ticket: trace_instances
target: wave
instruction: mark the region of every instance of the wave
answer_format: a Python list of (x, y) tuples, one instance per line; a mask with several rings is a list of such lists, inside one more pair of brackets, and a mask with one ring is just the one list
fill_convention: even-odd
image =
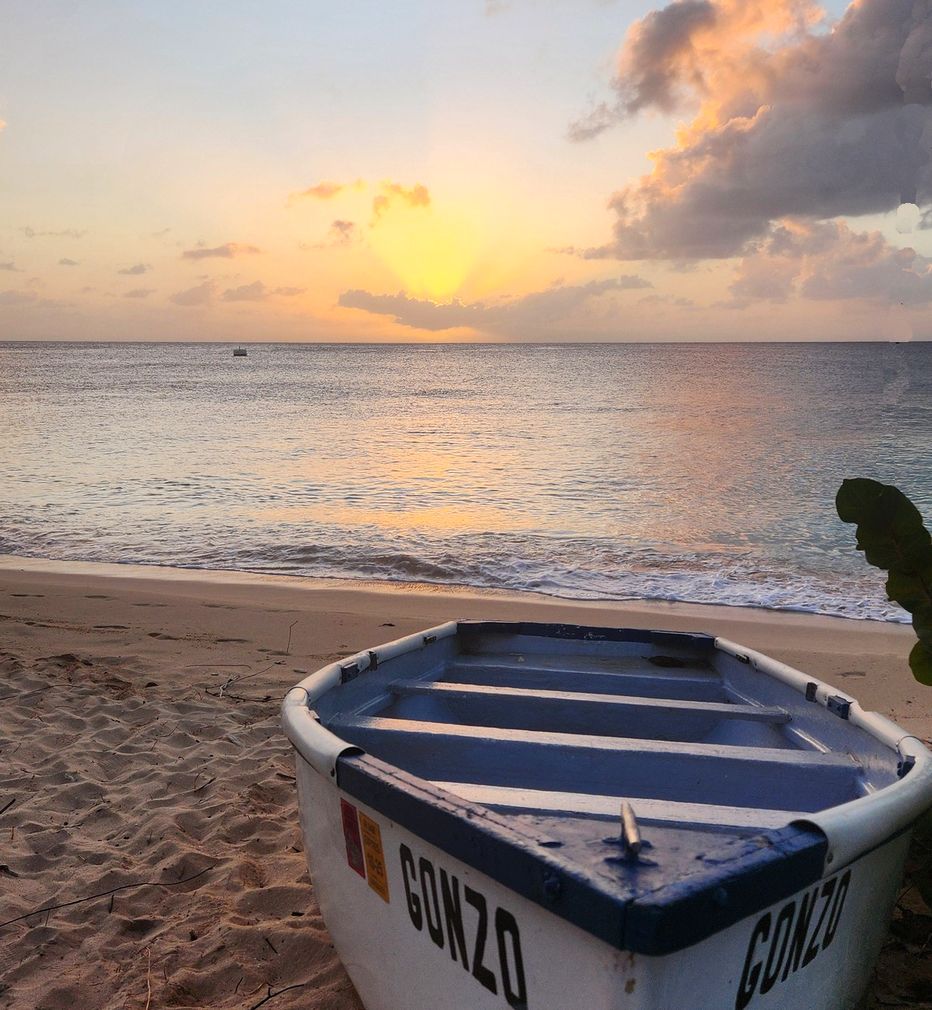
[(599, 542), (575, 539), (470, 537), (451, 542), (411, 544), (392, 550), (385, 543), (326, 544), (239, 543), (241, 535), (226, 531), (201, 537), (198, 541), (125, 546), (94, 537), (29, 543), (0, 533), (0, 552), (64, 560), (146, 564), (208, 570), (237, 570), (268, 574), (421, 584), (536, 593), (567, 600), (618, 601), (643, 600), (746, 607), (907, 624), (910, 615), (884, 598), (880, 573), (815, 572), (717, 552), (676, 552), (645, 548), (618, 549)]

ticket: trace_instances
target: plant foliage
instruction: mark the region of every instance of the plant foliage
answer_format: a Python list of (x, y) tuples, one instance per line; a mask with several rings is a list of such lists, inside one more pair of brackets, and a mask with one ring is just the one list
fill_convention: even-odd
[(915, 679), (932, 687), (932, 539), (917, 508), (898, 488), (869, 479), (857, 478), (844, 480), (836, 496), (836, 506), (839, 517), (845, 522), (856, 524), (857, 548), (862, 551), (870, 564), (887, 572), (886, 590), (888, 597), (910, 613), (918, 640), (910, 653), (909, 662)]

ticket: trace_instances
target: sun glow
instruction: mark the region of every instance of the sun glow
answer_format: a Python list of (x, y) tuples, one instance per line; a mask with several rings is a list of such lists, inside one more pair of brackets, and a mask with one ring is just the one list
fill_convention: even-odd
[(413, 212), (408, 209), (393, 209), (385, 213), (377, 226), (372, 229), (370, 240), (372, 249), (401, 282), (409, 295), (437, 300), (448, 299), (458, 291), (476, 261), (479, 243), (475, 225), (466, 215), (431, 208), (422, 212)]

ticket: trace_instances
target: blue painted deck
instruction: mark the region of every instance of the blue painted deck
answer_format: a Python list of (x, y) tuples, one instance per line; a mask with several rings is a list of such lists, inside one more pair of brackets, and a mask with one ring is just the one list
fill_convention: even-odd
[[(383, 661), (356, 676), (321, 697), (316, 709), (324, 726), (366, 753), (341, 757), (336, 770), (340, 787), (430, 842), (619, 948), (654, 954), (680, 949), (794, 892), (821, 877), (827, 841), (819, 830), (792, 823), (807, 814), (852, 800), (897, 780), (896, 753), (799, 692), (715, 648), (712, 637), (563, 626), (460, 622), (457, 634)], [(638, 856), (629, 855), (620, 841), (619, 811), (623, 800), (632, 804), (646, 845)]]

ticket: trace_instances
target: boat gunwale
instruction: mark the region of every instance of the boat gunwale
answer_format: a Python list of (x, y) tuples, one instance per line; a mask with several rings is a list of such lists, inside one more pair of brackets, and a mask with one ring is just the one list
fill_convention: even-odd
[[(475, 842), (493, 826), (496, 838), (506, 833), (513, 858), (541, 860), (541, 850), (489, 809), (468, 801), (374, 757), (336, 735), (321, 723), (313, 704), (328, 691), (393, 658), (422, 649), (467, 629), (576, 640), (654, 644), (705, 644), (782, 683), (870, 735), (898, 755), (904, 772), (896, 782), (854, 800), (794, 820), (783, 828), (762, 831), (755, 837), (768, 839), (759, 863), (740, 859), (702, 875), (702, 880), (664, 886), (652, 902), (654, 925), (645, 932), (633, 923), (618, 936), (618, 924), (594, 928), (588, 914), (578, 924), (620, 948), (660, 955), (699, 941), (694, 927), (677, 925), (695, 916), (697, 900), (705, 906), (703, 932), (705, 936), (840, 869), (907, 831), (928, 805), (932, 792), (932, 756), (919, 739), (877, 713), (864, 711), (855, 698), (817, 679), (725, 638), (696, 634), (518, 622), (452, 621), (334, 662), (305, 678), (285, 696), (282, 709), (283, 728), (300, 756), (318, 773), (333, 780), (339, 788), (420, 835), (424, 818), (439, 803), (445, 819), (455, 818)], [(523, 886), (519, 891), (565, 918), (576, 919), (557, 908), (538, 879), (533, 887)], [(718, 892), (724, 879), (737, 900), (726, 910), (708, 906), (708, 897)], [(446, 851), (457, 836), (445, 827), (434, 832), (433, 843)], [(606, 897), (619, 909), (618, 901), (597, 887), (584, 887), (591, 901), (599, 893), (604, 910)], [(485, 867), (475, 867), (497, 877), (501, 853)], [(685, 902), (693, 909), (690, 915), (675, 914)], [(763, 882), (776, 889), (769, 897)], [(775, 860), (783, 860), (776, 873)]]

